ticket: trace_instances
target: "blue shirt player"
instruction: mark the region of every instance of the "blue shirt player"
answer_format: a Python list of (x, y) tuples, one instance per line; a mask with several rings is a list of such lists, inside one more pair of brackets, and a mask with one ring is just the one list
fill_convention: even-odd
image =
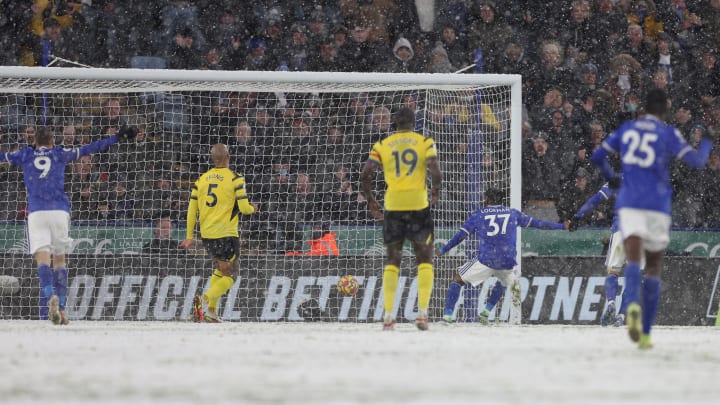
[[(624, 300), (627, 304), (626, 323), (631, 340), (637, 342), (640, 349), (651, 348), (650, 331), (656, 315), (660, 294), (660, 271), (664, 252), (669, 242), (669, 233), (671, 218), (672, 188), (670, 182), (669, 166), (672, 158), (677, 157), (693, 168), (701, 168), (706, 165), (713, 142), (708, 132), (704, 136), (697, 151), (688, 145), (678, 130), (663, 122), (668, 110), (668, 96), (663, 90), (655, 89), (648, 92), (645, 102), (645, 116), (636, 120), (625, 122), (603, 142), (602, 147), (593, 154), (592, 161), (599, 166), (611, 188), (619, 188), (615, 206), (626, 255)], [(607, 159), (608, 154), (619, 153), (623, 174), (622, 179), (615, 174)], [(644, 282), (640, 270), (640, 261), (644, 251), (646, 263)], [(638, 303), (641, 284), (643, 291), (643, 304)]]
[[(607, 326), (611, 324), (618, 327), (624, 324), (626, 302), (624, 299), (618, 312), (616, 306), (617, 293), (619, 288), (618, 279), (621, 273), (626, 260), (622, 237), (619, 229), (618, 216), (614, 215), (611, 230), (611, 235), (605, 263), (607, 274), (605, 284), (606, 308), (601, 318), (601, 326)], [(578, 221), (589, 213), (600, 204), (615, 197), (617, 193), (617, 189), (610, 188), (607, 183), (601, 187), (599, 191), (586, 201), (575, 215), (569, 226), (569, 230), (573, 231), (577, 229)], [(645, 264), (641, 263), (641, 269)]]
[[(5, 162), (22, 167), (25, 187), (27, 194), (29, 214), (27, 221), (29, 252), (34, 255), (37, 265), (37, 271), (40, 282), (40, 319), (49, 319), (55, 324), (68, 324), (64, 311), (67, 289), (67, 272), (65, 256), (71, 247), (72, 241), (69, 236), (70, 208), (70, 201), (64, 190), (64, 177), (66, 164), (83, 156), (106, 150), (121, 139), (128, 140), (134, 138), (136, 131), (132, 128), (122, 127), (117, 136), (103, 139), (78, 148), (64, 148), (60, 146), (54, 147), (54, 134), (50, 128), (44, 127), (38, 129), (35, 139), (34, 148), (29, 147), (8, 153), (0, 153), (0, 163)], [(51, 268), (51, 259), (55, 269)]]
[(534, 219), (515, 209), (499, 205), (503, 198), (502, 190), (490, 188), (485, 193), (485, 206), (473, 212), (460, 229), (447, 244), (437, 250), (436, 255), (441, 256), (459, 244), (470, 235), (474, 235), (479, 241), (478, 250), (466, 263), (459, 267), (448, 289), (443, 318), (447, 322), (454, 322), (453, 315), (462, 285), (466, 283), (476, 287), (492, 275), (499, 280), (493, 288), (485, 308), (479, 315), (479, 322), (487, 324), (489, 315), (515, 277), (513, 270), (516, 265), (517, 247), (517, 227), (530, 227), (542, 229), (567, 229), (564, 224)]

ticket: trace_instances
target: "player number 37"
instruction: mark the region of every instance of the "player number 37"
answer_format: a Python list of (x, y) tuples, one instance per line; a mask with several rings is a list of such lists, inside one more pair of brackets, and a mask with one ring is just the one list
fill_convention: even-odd
[(628, 145), (626, 152), (622, 157), (623, 163), (631, 165), (637, 165), (643, 168), (650, 167), (654, 162), (656, 156), (655, 151), (650, 144), (658, 140), (658, 135), (654, 133), (645, 133), (641, 134), (637, 131), (633, 130), (623, 132), (622, 139), (623, 144)]

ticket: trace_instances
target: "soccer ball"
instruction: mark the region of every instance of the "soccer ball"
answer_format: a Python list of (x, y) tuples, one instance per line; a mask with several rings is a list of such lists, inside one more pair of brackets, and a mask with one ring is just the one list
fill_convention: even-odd
[(356, 277), (351, 275), (345, 275), (340, 278), (337, 284), (339, 294), (346, 296), (355, 296), (359, 289), (359, 285), (358, 281)]

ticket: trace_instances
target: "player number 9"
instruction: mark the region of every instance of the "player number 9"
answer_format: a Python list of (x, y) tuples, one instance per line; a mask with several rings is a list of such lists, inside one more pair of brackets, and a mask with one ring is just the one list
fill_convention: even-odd
[(37, 169), (42, 171), (42, 172), (39, 177), (40, 178), (45, 178), (47, 175), (51, 167), (51, 160), (49, 157), (43, 156), (39, 156), (34, 159), (34, 165)]

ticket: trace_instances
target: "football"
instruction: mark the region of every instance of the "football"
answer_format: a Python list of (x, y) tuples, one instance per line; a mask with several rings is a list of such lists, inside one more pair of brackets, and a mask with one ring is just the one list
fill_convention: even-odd
[(351, 275), (345, 275), (340, 278), (337, 284), (339, 294), (346, 296), (355, 296), (359, 288), (359, 284), (357, 278)]

